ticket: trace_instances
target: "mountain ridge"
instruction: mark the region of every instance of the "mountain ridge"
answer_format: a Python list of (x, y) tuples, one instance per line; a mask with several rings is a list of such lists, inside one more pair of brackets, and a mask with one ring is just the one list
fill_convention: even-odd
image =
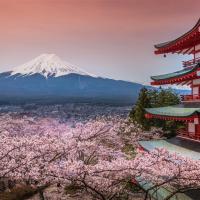
[(144, 87), (153, 88), (153, 87), (137, 83), (126, 81), (100, 77), (88, 73), (83, 70), (67, 64), (54, 54), (42, 54), (42, 55), (10, 71), (0, 73), (0, 104), (33, 103), (56, 103), (79, 102), (87, 102), (104, 103), (115, 104), (132, 105), (136, 102), (140, 89)]

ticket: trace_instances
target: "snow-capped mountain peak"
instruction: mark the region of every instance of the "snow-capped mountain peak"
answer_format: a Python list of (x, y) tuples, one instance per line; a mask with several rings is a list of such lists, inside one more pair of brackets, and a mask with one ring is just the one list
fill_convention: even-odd
[(23, 76), (33, 75), (34, 74), (38, 73), (42, 75), (47, 78), (50, 76), (58, 77), (60, 76), (67, 75), (73, 73), (82, 75), (95, 76), (91, 74), (86, 72), (85, 71), (66, 62), (62, 60), (57, 56), (54, 54), (42, 54), (34, 59), (20, 66), (16, 67), (11, 70), (11, 76), (14, 75), (19, 74)]

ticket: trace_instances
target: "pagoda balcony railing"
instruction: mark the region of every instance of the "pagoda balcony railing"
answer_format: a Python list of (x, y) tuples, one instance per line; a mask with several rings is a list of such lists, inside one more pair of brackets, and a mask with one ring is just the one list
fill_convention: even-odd
[(198, 140), (199, 142), (200, 138), (200, 133), (195, 133), (197, 134), (192, 133), (189, 133), (188, 130), (187, 130), (183, 128), (184, 129), (181, 129), (177, 130), (177, 136), (178, 136), (190, 139)]
[(177, 134), (181, 136), (189, 136), (189, 134), (187, 130), (185, 129), (187, 128), (183, 128), (178, 130), (177, 129)]
[(181, 95), (181, 101), (189, 101), (196, 100), (200, 100), (200, 95)]
[(200, 57), (197, 57), (197, 58), (186, 61), (182, 61), (183, 65), (184, 68), (189, 67), (191, 67), (195, 65), (196, 64), (200, 63)]

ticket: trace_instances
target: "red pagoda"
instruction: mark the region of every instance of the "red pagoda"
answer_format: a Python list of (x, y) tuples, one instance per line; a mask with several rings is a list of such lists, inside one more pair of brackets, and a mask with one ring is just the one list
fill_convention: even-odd
[(179, 134), (184, 137), (191, 138), (196, 140), (200, 140), (200, 18), (195, 26), (189, 31), (183, 35), (171, 41), (155, 45), (155, 54), (164, 54), (165, 57), (167, 53), (174, 53), (186, 55), (192, 55), (193, 59), (186, 61), (182, 61), (183, 68), (179, 71), (167, 74), (155, 76), (150, 77), (152, 80), (151, 85), (157, 86), (158, 85), (174, 84), (183, 86), (184, 85), (191, 87), (191, 95), (181, 95), (182, 102), (180, 105), (165, 107), (156, 108), (152, 108), (146, 109), (146, 118), (156, 118), (166, 120), (174, 120), (181, 121), (185, 122), (187, 127), (186, 130), (180, 132)]

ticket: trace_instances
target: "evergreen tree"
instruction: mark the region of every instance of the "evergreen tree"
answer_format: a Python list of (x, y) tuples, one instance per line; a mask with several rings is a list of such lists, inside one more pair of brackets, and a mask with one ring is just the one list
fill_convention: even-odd
[[(180, 103), (180, 99), (178, 95), (171, 89), (163, 89), (161, 87), (158, 93), (157, 100), (157, 105), (154, 107), (160, 107), (171, 106), (176, 105)], [(181, 125), (182, 125), (182, 122), (178, 122), (173, 120), (172, 121), (168, 120), (164, 120), (154, 119), (154, 125), (162, 128), (167, 134), (171, 135), (175, 135), (176, 133), (177, 128)]]
[(171, 89), (165, 89), (165, 90), (161, 88), (160, 89), (157, 96), (157, 103), (156, 107), (170, 106), (175, 105), (180, 103), (180, 99), (178, 95)]
[(159, 93), (157, 89), (150, 89), (152, 90), (148, 90), (148, 95), (150, 100), (150, 104), (152, 108), (159, 106), (158, 105), (158, 100), (159, 98), (158, 97)]
[(135, 106), (131, 114), (136, 122), (137, 122), (142, 125), (145, 130), (149, 130), (150, 126), (150, 122), (149, 120), (145, 118), (145, 108), (149, 108), (150, 106), (150, 101), (148, 93), (148, 90), (146, 88), (142, 88), (139, 94), (139, 96)]
[(141, 90), (137, 101), (136, 104), (130, 113), (130, 117), (141, 125), (142, 125), (145, 130), (147, 130), (152, 126), (162, 127), (163, 130), (169, 134), (173, 135), (175, 134), (177, 129), (181, 126), (183, 126), (182, 123), (174, 121), (168, 121), (157, 119), (152, 119), (150, 120), (145, 118), (145, 108), (170, 106), (175, 105), (180, 103), (180, 99), (178, 95), (171, 89), (164, 89), (160, 88), (160, 89), (147, 90), (146, 88), (142, 88)]

